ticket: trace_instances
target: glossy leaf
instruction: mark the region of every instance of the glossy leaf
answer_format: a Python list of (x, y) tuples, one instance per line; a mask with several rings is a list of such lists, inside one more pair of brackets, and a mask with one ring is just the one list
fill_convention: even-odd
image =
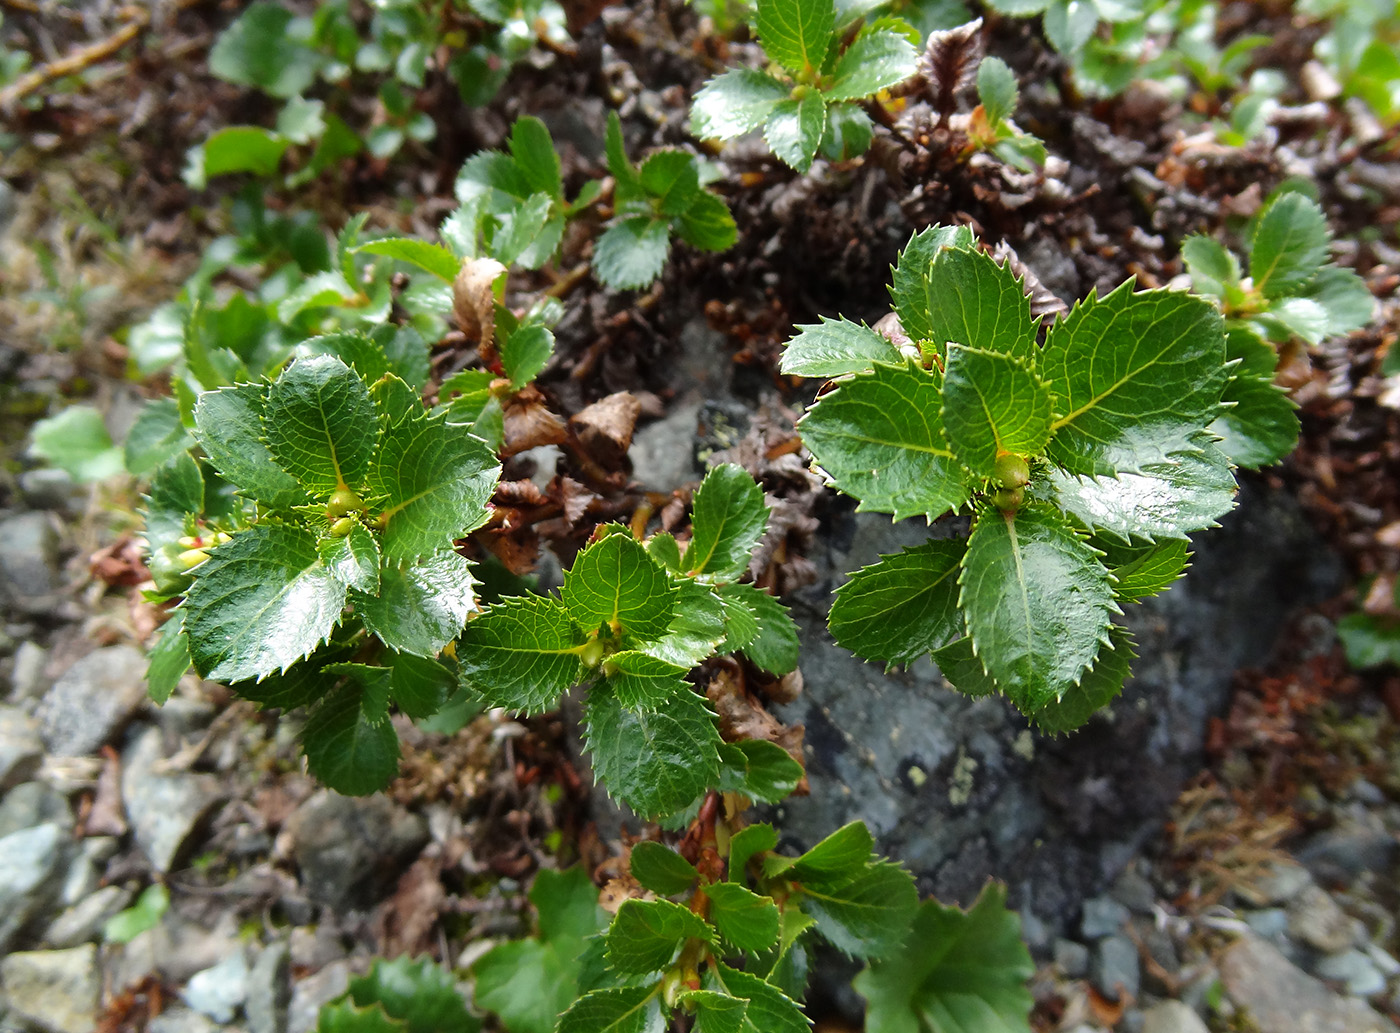
[(957, 576), (966, 547), (961, 541), (932, 541), (894, 555), (881, 556), (880, 561), (853, 574), (851, 580), (837, 589), (827, 622), (836, 643), (867, 660), (906, 664), (942, 646), (962, 632), (962, 621), (958, 608)]
[(1136, 555), (1130, 555), (1121, 561), (1110, 551), (1107, 558), (1110, 571), (1114, 579), (1114, 592), (1117, 599), (1124, 601), (1135, 601), (1158, 594), (1183, 576), (1187, 567), (1190, 554), (1188, 540), (1171, 538), (1155, 545), (1135, 549)]
[(1201, 235), (1193, 235), (1184, 240), (1181, 247), (1182, 257), (1190, 273), (1195, 290), (1223, 299), (1231, 297), (1232, 292), (1238, 291), (1242, 274), (1238, 260), (1233, 254), (1217, 241)]
[(936, 258), (947, 248), (966, 250), (973, 248), (975, 240), (970, 230), (960, 226), (932, 226), (913, 235), (901, 253), (893, 270), (890, 292), (894, 307), (905, 333), (914, 341), (933, 340), (935, 336), (932, 312), (943, 303), (933, 288), (932, 269)]
[(654, 988), (645, 986), (592, 991), (580, 998), (560, 1017), (556, 1033), (662, 1033), (665, 1026)]
[(779, 910), (771, 898), (759, 895), (733, 882), (722, 882), (704, 887), (710, 902), (709, 918), (726, 942), (741, 951), (760, 952), (772, 947), (778, 942), (780, 918)]
[(593, 268), (603, 283), (612, 288), (622, 290), (644, 288), (659, 276), (669, 251), (670, 223), (664, 219), (641, 216), (635, 216), (612, 223), (594, 246)]
[(995, 475), (997, 458), (1005, 454), (1026, 456), (1038, 454), (1049, 439), (1052, 420), (1050, 392), (1029, 367), (1009, 355), (951, 344), (947, 348), (942, 415), (945, 435), (958, 461), (975, 476), (989, 478)]
[(571, 622), (568, 611), (558, 600), (536, 596), (505, 598), (471, 621), (456, 648), (462, 684), (491, 704), (529, 713), (551, 709), (565, 691), (584, 680), (587, 670), (577, 651), (586, 639)]
[(1121, 693), (1125, 681), (1131, 672), (1131, 664), (1136, 655), (1131, 636), (1125, 629), (1115, 626), (1111, 632), (1110, 642), (1103, 645), (1090, 670), (1086, 672), (1079, 683), (1068, 690), (1061, 699), (1051, 702), (1032, 715), (1032, 720), (1041, 731), (1056, 734), (1070, 732), (1084, 725), (1092, 715), (1107, 705)]
[(397, 735), (386, 715), (372, 720), (366, 713), (364, 705), (366, 689), (351, 680), (322, 702), (309, 717), (302, 733), (303, 744), (310, 773), (336, 792), (353, 796), (367, 795), (384, 789), (397, 773), (400, 753)]
[[(927, 339), (940, 356), (949, 342), (1012, 356), (1034, 371), (1039, 349), (1036, 343), (1037, 321), (1031, 317), (1029, 296), (1007, 262), (1000, 264), (980, 250), (949, 246), (937, 251), (923, 278), (923, 294), (909, 302), (921, 308), (912, 326), (920, 329), (919, 340)], [(910, 323), (904, 323), (905, 332), (915, 336)]]
[(976, 84), (978, 96), (984, 109), (987, 120), (993, 127), (1014, 113), (1018, 99), (1019, 89), (1015, 74), (1002, 59), (990, 55), (983, 58), (978, 67)]
[(810, 1023), (798, 1004), (776, 987), (754, 975), (717, 963), (705, 975), (703, 984), (706, 989), (719, 989), (734, 997), (749, 1001), (740, 1029), (745, 1033), (809, 1033)]
[(691, 692), (684, 676), (690, 668), (635, 651), (621, 651), (608, 656), (603, 668), (612, 691), (623, 706), (638, 710), (655, 709), (662, 706), (679, 693)]
[(128, 472), (140, 476), (148, 474), (192, 445), (193, 441), (181, 418), (178, 403), (172, 397), (149, 400), (139, 411), (128, 433), (123, 446), (124, 466)]
[(1249, 270), (1255, 289), (1271, 299), (1296, 293), (1315, 277), (1325, 261), (1330, 237), (1325, 216), (1317, 202), (1301, 194), (1286, 192), (1273, 199), (1257, 217), (1249, 243)]
[(780, 64), (794, 77), (820, 70), (824, 64), (834, 30), (834, 9), (830, 0), (757, 0), (755, 7), (755, 26), (766, 55)]
[(652, 561), (642, 546), (626, 534), (612, 533), (582, 551), (563, 580), (562, 599), (572, 618), (589, 633), (603, 625), (641, 641), (654, 641), (665, 637), (672, 620), (677, 592), (665, 572)]
[(430, 273), (447, 283), (452, 283), (461, 269), (461, 260), (445, 247), (412, 238), (389, 237), (376, 240), (355, 247), (352, 253), (364, 253), (384, 256), (410, 264)]
[(450, 973), (426, 957), (414, 960), (401, 956), (393, 959), (376, 959), (369, 973), (351, 980), (348, 991), (352, 1000), (361, 1007), (379, 1003), (391, 1017), (401, 1021), (404, 1033), (438, 1033), (447, 1029), (457, 1033), (471, 1033), (480, 1028), (480, 1022), (470, 1015)]
[(810, 167), (814, 156), (821, 143), (826, 121), (826, 109), (821, 93), (812, 91), (799, 100), (789, 99), (779, 101), (772, 110), (764, 131), (765, 139), (775, 156), (799, 172), (806, 172)]
[(804, 769), (785, 749), (769, 741), (758, 739), (750, 739), (721, 746), (720, 753), (722, 764), (719, 786), (723, 791), (740, 793), (757, 802), (778, 803), (793, 793), (804, 776)]
[(245, 384), (204, 393), (199, 396), (195, 409), (196, 437), (213, 467), (245, 495), (276, 509), (286, 509), (308, 501), (306, 494), (293, 476), (278, 465), (264, 441), (263, 420), (267, 391), (266, 385)]
[(686, 892), (699, 880), (699, 873), (693, 866), (676, 852), (656, 842), (644, 841), (634, 845), (630, 853), (630, 870), (633, 876), (644, 887), (663, 896), (668, 896)]
[(362, 481), (375, 449), (378, 426), (375, 410), (364, 381), (339, 359), (329, 356), (312, 356), (295, 361), (268, 389), (263, 422), (268, 448), (279, 466), (294, 476), (304, 489), (313, 495), (326, 496), (341, 488), (357, 486)]
[(774, 675), (781, 676), (797, 669), (801, 646), (797, 627), (786, 607), (770, 594), (752, 585), (742, 584), (730, 584), (723, 589), (729, 596), (741, 598), (757, 619), (758, 629), (754, 638), (743, 647), (743, 652), (754, 664)]
[(628, 974), (642, 975), (662, 969), (669, 965), (676, 952), (687, 939), (696, 939), (708, 943), (714, 938), (711, 928), (705, 920), (686, 906), (664, 900), (648, 901), (630, 899), (621, 903), (607, 935), (607, 950), (609, 961), (617, 971)]
[(778, 102), (787, 98), (790, 88), (779, 80), (761, 71), (742, 69), (732, 69), (709, 81), (693, 100), (691, 108), (691, 132), (698, 138), (727, 140), (761, 128), (766, 122)]
[(1244, 468), (1257, 469), (1279, 462), (1291, 452), (1297, 443), (1301, 427), (1295, 405), (1285, 391), (1274, 383), (1272, 375), (1258, 376), (1237, 372), (1225, 388), (1221, 401), (1232, 404), (1210, 427), (1211, 432), (1222, 439), (1219, 446), (1232, 463)]
[(184, 630), (184, 611), (176, 608), (167, 621), (158, 630), (158, 638), (149, 651), (147, 673), (148, 693), (153, 702), (161, 705), (168, 700), (184, 674), (191, 666), (188, 638)]
[(658, 640), (644, 644), (640, 647), (648, 655), (686, 669), (692, 668), (713, 654), (725, 637), (726, 629), (724, 608), (714, 591), (708, 586), (686, 579), (678, 588), (674, 615), (665, 634)]
[(476, 609), (475, 582), (466, 559), (454, 552), (442, 552), (412, 565), (385, 567), (381, 573), (379, 593), (373, 596), (355, 592), (352, 596), (356, 612), (370, 630), (394, 650), (428, 658), (434, 657), (461, 632), (467, 620)]
[(917, 55), (912, 44), (903, 34), (890, 30), (878, 30), (860, 35), (845, 51), (834, 66), (832, 87), (824, 92), (830, 101), (857, 100), (871, 96), (881, 90), (897, 85), (915, 74)]
[(918, 906), (918, 897), (912, 877), (905, 869), (887, 860), (865, 866), (853, 879), (803, 880), (801, 887), (801, 905), (817, 922), (817, 930), (837, 948), (854, 957), (863, 958), (888, 954), (899, 947)]
[(871, 370), (877, 362), (892, 365), (903, 365), (905, 360), (894, 344), (871, 328), (842, 319), (834, 320), (823, 317), (818, 324), (800, 325), (796, 327), (799, 332), (786, 344), (781, 361), (781, 371), (786, 374), (810, 377), (830, 378)]
[(330, 536), (318, 541), (318, 551), (322, 560), (333, 577), (345, 586), (370, 595), (378, 595), (380, 583), (380, 556), (378, 544), (371, 532), (356, 522), (349, 533), (340, 537)]
[(716, 466), (709, 471), (695, 493), (692, 518), (692, 539), (682, 561), (682, 567), (691, 574), (707, 574), (726, 579), (738, 578), (747, 569), (750, 557), (768, 524), (768, 510), (762, 490), (743, 467), (730, 463)]

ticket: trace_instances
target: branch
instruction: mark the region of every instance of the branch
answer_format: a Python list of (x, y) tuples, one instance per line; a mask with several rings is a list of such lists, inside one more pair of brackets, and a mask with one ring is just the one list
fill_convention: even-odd
[(149, 14), (141, 10), (134, 20), (108, 38), (78, 49), (64, 57), (41, 66), (22, 76), (0, 93), (0, 110), (10, 110), (25, 96), (49, 82), (81, 71), (111, 56), (136, 37), (149, 23)]

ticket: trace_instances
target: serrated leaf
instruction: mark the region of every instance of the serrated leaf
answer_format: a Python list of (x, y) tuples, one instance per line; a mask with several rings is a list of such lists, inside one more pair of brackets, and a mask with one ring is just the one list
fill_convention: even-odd
[(1237, 258), (1221, 244), (1213, 239), (1202, 235), (1193, 235), (1184, 240), (1181, 247), (1181, 254), (1191, 275), (1193, 287), (1196, 291), (1224, 299), (1229, 297), (1231, 292), (1240, 289), (1241, 269)]
[(639, 184), (662, 215), (677, 216), (688, 209), (700, 193), (697, 159), (687, 152), (678, 150), (663, 150), (649, 154), (639, 170)]
[(643, 645), (641, 650), (648, 655), (682, 667), (688, 670), (713, 654), (726, 634), (725, 610), (720, 600), (709, 586), (686, 579), (680, 585), (676, 599), (675, 612), (664, 636), (657, 640)]
[(720, 742), (714, 718), (700, 697), (692, 692), (679, 694), (660, 711), (639, 713), (625, 708), (605, 682), (594, 686), (588, 696), (586, 720), (588, 745), (593, 757), (596, 776), (612, 796), (646, 818), (669, 814), (686, 806), (713, 784), (719, 773), (718, 747)]
[(747, 596), (735, 591), (743, 586), (731, 585), (720, 586), (717, 591), (723, 609), (725, 632), (724, 640), (717, 652), (728, 653), (740, 651), (750, 644), (757, 635), (759, 629), (757, 616), (749, 605)]
[(693, 100), (690, 115), (692, 134), (699, 138), (727, 140), (762, 127), (779, 101), (788, 98), (790, 87), (766, 73), (749, 69), (732, 69), (706, 83)]
[(986, 671), (981, 661), (974, 652), (971, 637), (964, 636), (932, 652), (932, 658), (946, 682), (957, 691), (974, 698), (994, 694), (999, 691), (999, 687)]
[(857, 102), (840, 102), (827, 105), (826, 122), (822, 139), (821, 154), (834, 161), (847, 161), (868, 151), (873, 138), (873, 123), (870, 117)]
[(248, 528), (213, 550), (201, 567), (183, 605), (192, 661), (202, 677), (225, 681), (259, 679), (293, 664), (324, 642), (340, 619), (347, 592), (320, 560), (314, 534), (294, 527), (267, 523)]
[(686, 892), (699, 880), (698, 870), (676, 852), (656, 842), (644, 841), (634, 845), (630, 853), (630, 872), (643, 887), (663, 896), (668, 896)]
[(356, 796), (368, 795), (385, 788), (397, 773), (400, 755), (397, 734), (387, 717), (370, 721), (362, 705), (366, 689), (352, 679), (324, 700), (310, 715), (302, 733), (303, 745), (310, 773), (330, 788), (345, 795)]
[(668, 570), (678, 573), (681, 571), (681, 552), (676, 539), (670, 532), (662, 531), (654, 535), (643, 544), (648, 554), (660, 565)]
[(518, 390), (534, 379), (546, 366), (553, 352), (555, 341), (552, 331), (547, 327), (537, 324), (526, 324), (507, 336), (499, 345), (501, 362), (514, 390)]
[(243, 494), (276, 509), (288, 509), (308, 501), (306, 494), (295, 478), (280, 467), (267, 447), (263, 435), (263, 418), (267, 389), (265, 385), (245, 384), (202, 393), (195, 407), (196, 437), (213, 467)]
[(178, 404), (174, 398), (161, 398), (147, 401), (139, 411), (128, 433), (123, 447), (124, 465), (128, 472), (140, 476), (148, 474), (192, 445), (193, 441), (182, 420)]
[(1163, 463), (1146, 465), (1140, 473), (1127, 473), (1114, 477), (1087, 477), (1051, 470), (1047, 478), (1058, 505), (1088, 527), (1126, 540), (1130, 535), (1142, 538), (1184, 538), (1191, 533), (1215, 525), (1218, 518), (1234, 507), (1237, 487), (1227, 459), (1217, 447), (1203, 440), (1196, 451), (1176, 454)]
[(745, 1033), (808, 1033), (811, 1024), (798, 1004), (776, 987), (749, 973), (733, 969), (718, 962), (705, 974), (703, 985), (707, 989), (719, 989), (732, 996), (749, 1001), (741, 1029)]
[[(810, 167), (823, 136), (826, 120), (825, 103), (820, 93), (813, 91), (799, 100), (789, 99), (779, 101), (773, 108), (764, 130), (765, 139), (775, 156), (797, 171), (805, 173)], [(812, 0), (797, 0), (808, 3)]]
[(230, 684), (230, 688), (240, 696), (257, 704), (262, 708), (273, 708), (288, 710), (311, 704), (327, 696), (337, 686), (337, 678), (327, 673), (324, 668), (331, 663), (348, 659), (351, 653), (343, 648), (324, 647), (305, 662), (295, 664), (284, 673), (275, 673), (259, 681), (246, 680)]
[(1271, 339), (1282, 341), (1295, 337), (1309, 344), (1317, 344), (1326, 336), (1329, 323), (1329, 314), (1319, 303), (1305, 297), (1285, 297), (1276, 300), (1253, 318), (1252, 323), (1266, 329)]
[(534, 939), (499, 942), (472, 967), (475, 983), (473, 999), (477, 1007), (497, 1015), (506, 1029), (514, 1033), (553, 1033), (561, 1015), (577, 999), (577, 980), (571, 983), (565, 972), (566, 962), (556, 951)]
[(387, 561), (409, 560), (447, 548), (484, 522), (488, 515), (487, 505), (500, 470), (488, 446), (465, 426), (447, 422), (445, 416), (430, 417), (423, 413), (385, 426), (379, 450), (370, 466), (366, 483), (371, 493), (381, 499), (382, 547)]
[(542, 868), (537, 874), (528, 895), (536, 910), (540, 936), (543, 941), (565, 951), (571, 951), (570, 958), (574, 957), (583, 942), (599, 931), (599, 894), (586, 869), (577, 865), (561, 871)]
[(563, 233), (563, 217), (552, 214), (554, 202), (548, 194), (534, 193), (518, 204), (510, 207), (496, 216), (496, 226), (491, 237), (491, 252), (496, 259), (506, 265), (517, 263), (526, 268), (537, 268), (548, 260), (556, 250)]
[(148, 694), (154, 703), (163, 704), (169, 699), (184, 674), (191, 666), (188, 641), (184, 628), (184, 609), (176, 609), (158, 631), (158, 638), (149, 650), (147, 672)]
[(1131, 280), (1101, 299), (1089, 297), (1052, 327), (1041, 360), (1041, 375), (1052, 391), (1056, 416), (1047, 455), (1070, 472), (1089, 475), (1136, 471), (1189, 447), (1189, 439), (1218, 415), (1220, 397), (1227, 379), (1222, 320), (1213, 305), (1192, 295), (1161, 290), (1131, 292)]
[(780, 677), (796, 669), (799, 660), (801, 644), (797, 627), (787, 608), (771, 595), (753, 585), (735, 584), (723, 587), (725, 594), (732, 598), (741, 598), (756, 618), (758, 627), (756, 636), (741, 649), (749, 660), (762, 669)]
[(967, 913), (929, 900), (920, 907), (907, 942), (909, 948), (875, 961), (855, 978), (853, 986), (866, 1000), (868, 1033), (1025, 1033), (1034, 1001), (1026, 985), (1035, 968), (1020, 935), (1020, 924), (1016, 914), (1005, 908), (1005, 889), (990, 884)]
[(268, 448), (279, 466), (294, 476), (305, 490), (314, 495), (327, 496), (339, 489), (361, 483), (375, 450), (378, 425), (374, 406), (364, 381), (342, 361), (330, 356), (312, 356), (297, 360), (268, 388), (263, 421)]
[(533, 116), (521, 116), (513, 124), (509, 141), (510, 152), (530, 192), (539, 192), (556, 199), (562, 199), (562, 185), (560, 159), (547, 127), (541, 120)]
[(858, 875), (873, 859), (874, 839), (864, 822), (856, 821), (847, 824), (829, 835), (799, 857), (791, 858), (771, 855), (764, 866), (766, 874), (803, 882), (825, 883), (846, 881)]
[(624, 707), (637, 710), (654, 709), (664, 705), (678, 693), (691, 691), (684, 677), (689, 668), (637, 651), (621, 651), (613, 654), (605, 660), (604, 669), (610, 687)]
[(628, 899), (621, 905), (606, 935), (608, 960), (617, 971), (629, 974), (642, 975), (660, 970), (668, 966), (679, 948), (687, 939), (696, 939), (708, 943), (713, 941), (713, 932), (705, 920), (686, 906), (665, 900), (647, 901)]
[(704, 887), (710, 902), (709, 918), (726, 942), (739, 950), (756, 953), (772, 948), (779, 939), (780, 913), (771, 897), (761, 896), (734, 882), (721, 882)]
[(723, 791), (742, 794), (757, 802), (778, 803), (793, 793), (805, 775), (802, 765), (780, 746), (766, 740), (750, 739), (721, 746), (720, 751), (722, 765), (718, 787)]
[(671, 222), (679, 238), (693, 247), (710, 251), (721, 251), (733, 246), (737, 238), (737, 228), (729, 208), (720, 197), (708, 191), (702, 191), (694, 199), (688, 208)]
[(1113, 543), (1104, 542), (1107, 552), (1105, 563), (1113, 577), (1115, 597), (1123, 601), (1136, 601), (1155, 595), (1164, 590), (1184, 575), (1190, 555), (1188, 541), (1184, 539), (1168, 539), (1159, 544), (1122, 550), (1127, 554), (1120, 559)]
[(1322, 306), (1328, 317), (1326, 336), (1333, 336), (1346, 333), (1364, 326), (1371, 321), (1375, 313), (1376, 301), (1365, 281), (1352, 270), (1329, 265), (1323, 267), (1307, 288), (1304, 296)]
[(810, 377), (832, 378), (871, 370), (876, 363), (903, 366), (905, 359), (896, 346), (888, 339), (865, 325), (822, 317), (819, 324), (797, 325), (798, 333), (785, 345), (780, 368), (782, 373)]
[(820, 71), (825, 61), (834, 30), (834, 8), (830, 0), (757, 0), (754, 24), (766, 55), (780, 64), (794, 76)]
[(530, 713), (551, 709), (563, 693), (584, 679), (588, 670), (576, 652), (586, 639), (574, 626), (566, 608), (557, 600), (537, 595), (503, 599), (470, 622), (456, 648), (462, 684), (493, 705)]
[(1019, 89), (1016, 77), (1006, 62), (996, 56), (987, 56), (979, 63), (977, 74), (977, 92), (985, 112), (987, 121), (994, 127), (1014, 113), (1019, 93)]
[(1099, 18), (1098, 12), (1092, 0), (1052, 0), (1046, 8), (1042, 24), (1047, 38), (1057, 51), (1074, 59), (1094, 35)]
[(187, 518), (204, 511), (204, 482), (199, 463), (187, 453), (180, 455), (157, 470), (153, 476), (146, 496), (145, 523), (143, 535), (152, 549), (174, 541), (185, 534)]
[(378, 595), (380, 583), (380, 556), (378, 544), (372, 533), (357, 522), (348, 534), (340, 537), (325, 537), (318, 542), (318, 551), (331, 575), (348, 588), (353, 588), (370, 595)]
[(610, 534), (582, 550), (564, 579), (561, 596), (573, 619), (590, 633), (604, 626), (637, 640), (657, 641), (666, 635), (674, 613), (677, 590), (664, 570), (657, 566), (641, 545), (626, 534)]
[(899, 256), (893, 269), (890, 291), (892, 301), (905, 333), (914, 341), (935, 339), (932, 311), (942, 303), (933, 288), (931, 277), (935, 262), (945, 249), (969, 250), (976, 244), (970, 229), (962, 226), (942, 226), (934, 225), (913, 235)]
[(844, 52), (834, 67), (832, 87), (824, 93), (829, 101), (857, 100), (871, 96), (881, 90), (894, 86), (915, 74), (917, 57), (914, 47), (904, 35), (894, 31), (882, 30), (860, 35)]
[(881, 555), (879, 562), (862, 569), (836, 591), (828, 619), (828, 626), (837, 644), (867, 660), (906, 664), (946, 644), (962, 632), (962, 620), (958, 608), (957, 576), (966, 547), (960, 540), (932, 541), (893, 555)]
[[(948, 341), (1004, 354), (1022, 361), (1029, 369), (1035, 369), (1039, 349), (1036, 342), (1038, 320), (1031, 317), (1030, 300), (1022, 281), (1017, 278), (1009, 263), (999, 263), (981, 250), (950, 247), (937, 251), (928, 270), (917, 326), (927, 321), (926, 336), (941, 356)], [(904, 332), (914, 335), (907, 323)]]
[(604, 284), (615, 289), (637, 289), (648, 285), (659, 276), (669, 251), (670, 224), (668, 220), (646, 216), (635, 216), (612, 223), (594, 246), (593, 268)]
[(402, 1024), (390, 1018), (384, 1010), (378, 1006), (362, 1007), (349, 1000), (334, 1000), (322, 1005), (318, 1015), (316, 1033), (405, 1033)]
[(1382, 619), (1366, 613), (1358, 612), (1343, 616), (1337, 623), (1338, 636), (1344, 648), (1348, 663), (1354, 668), (1361, 669), (1391, 664), (1400, 664), (1400, 627), (1386, 622)]
[(693, 1033), (741, 1033), (748, 1002), (720, 992), (698, 990), (683, 992), (677, 999), (679, 1006), (694, 1009)]
[(435, 657), (446, 644), (458, 636), (472, 613), (476, 611), (475, 581), (467, 560), (455, 552), (445, 552), (431, 556), (411, 565), (386, 567), (381, 571), (379, 593), (373, 596), (355, 592), (352, 597), (356, 612), (368, 628), (392, 649), (422, 657)]
[(1050, 393), (1031, 370), (1009, 355), (951, 344), (947, 348), (942, 414), (945, 434), (957, 459), (975, 476), (989, 478), (995, 474), (997, 457), (1008, 453), (1022, 456), (1037, 455), (1049, 439), (1052, 420)]
[(1111, 614), (1118, 611), (1107, 574), (1091, 546), (1078, 537), (1059, 513), (1044, 504), (1029, 504), (1013, 515), (989, 508), (979, 512), (969, 539), (960, 582), (960, 603), (972, 643), (988, 674), (1020, 709), (1032, 711), (1065, 694), (1089, 666), (1108, 633)]
[(745, 880), (748, 863), (753, 856), (776, 849), (778, 837), (774, 828), (769, 824), (759, 823), (745, 827), (731, 837), (728, 867), (726, 874), (726, 880), (741, 883)]
[(1257, 217), (1249, 243), (1249, 268), (1255, 289), (1271, 300), (1296, 293), (1315, 277), (1325, 261), (1330, 237), (1325, 216), (1318, 204), (1302, 194), (1288, 192), (1276, 197)]
[(416, 239), (391, 237), (378, 239), (350, 249), (352, 253), (362, 253), (384, 256), (413, 265), (435, 276), (449, 284), (453, 282), (461, 268), (461, 260), (447, 248)]
[(1219, 447), (1233, 464), (1244, 468), (1257, 469), (1277, 463), (1291, 453), (1297, 443), (1301, 428), (1295, 405), (1285, 390), (1276, 385), (1271, 374), (1260, 376), (1237, 372), (1225, 388), (1222, 401), (1233, 404), (1210, 427), (1211, 433), (1221, 438)]
[(289, 98), (301, 93), (313, 83), (320, 58), (288, 29), (295, 20), (291, 12), (274, 2), (255, 2), (220, 35), (209, 55), (210, 72), (227, 81), (258, 88), (275, 97)]
[(657, 1000), (655, 987), (641, 986), (593, 991), (578, 999), (559, 1019), (556, 1033), (661, 1033), (666, 1025)]
[(814, 403), (798, 425), (802, 438), (838, 489), (860, 500), (858, 511), (886, 512), (897, 520), (920, 515), (931, 521), (965, 502), (971, 493), (966, 474), (955, 459), (942, 430), (940, 375), (911, 363), (902, 367), (878, 366), (871, 372), (857, 375)]
[(372, 384), (390, 370), (389, 360), (382, 346), (363, 333), (356, 331), (345, 331), (312, 337), (297, 345), (295, 353), (297, 357), (302, 358), (318, 355), (334, 356), (353, 368), (366, 383)]
[(456, 685), (456, 680), (446, 667), (432, 659), (398, 652), (392, 656), (389, 689), (394, 702), (406, 715), (417, 720), (426, 719), (438, 713), (447, 701)]
[(898, 948), (918, 906), (918, 897), (912, 877), (905, 869), (891, 862), (883, 861), (867, 866), (852, 879), (840, 881), (802, 882), (800, 899), (803, 909), (816, 919), (818, 932), (836, 947), (851, 956), (861, 958), (884, 955)]
[(366, 1006), (377, 1003), (392, 1017), (402, 1022), (405, 1033), (472, 1033), (480, 1028), (480, 1022), (469, 1014), (452, 976), (427, 957), (414, 960), (402, 956), (392, 959), (376, 959), (369, 973), (351, 980), (348, 993), (357, 1005)]
[(768, 511), (762, 490), (749, 473), (736, 464), (728, 463), (713, 467), (706, 475), (694, 496), (692, 519), (692, 539), (682, 561), (682, 568), (693, 575), (702, 573), (725, 579), (738, 578), (746, 570), (753, 550), (767, 527)]
[(1131, 672), (1131, 664), (1136, 655), (1130, 633), (1117, 625), (1111, 630), (1110, 641), (1102, 645), (1091, 669), (1086, 672), (1079, 683), (1068, 690), (1062, 699), (1051, 702), (1030, 717), (1041, 731), (1053, 734), (1067, 733), (1081, 727), (1096, 712), (1106, 706), (1121, 693), (1125, 681)]

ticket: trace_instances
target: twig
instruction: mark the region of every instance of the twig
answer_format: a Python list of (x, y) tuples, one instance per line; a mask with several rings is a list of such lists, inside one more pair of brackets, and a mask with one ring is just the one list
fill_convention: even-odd
[[(149, 15), (142, 11), (134, 20), (108, 38), (78, 49), (63, 58), (47, 63), (22, 76), (0, 93), (0, 110), (9, 110), (22, 98), (50, 81), (74, 74), (114, 54), (138, 35), (149, 24)], [(4, 0), (8, 3), (15, 0)]]

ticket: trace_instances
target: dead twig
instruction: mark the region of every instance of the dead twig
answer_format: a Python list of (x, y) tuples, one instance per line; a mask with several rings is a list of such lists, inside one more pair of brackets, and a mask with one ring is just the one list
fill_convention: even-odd
[[(25, 96), (49, 82), (77, 73), (113, 55), (133, 39), (149, 25), (149, 14), (140, 10), (133, 20), (112, 35), (98, 42), (79, 48), (62, 58), (45, 64), (22, 76), (0, 93), (0, 110), (10, 110)], [(11, 4), (15, 0), (4, 0)]]

